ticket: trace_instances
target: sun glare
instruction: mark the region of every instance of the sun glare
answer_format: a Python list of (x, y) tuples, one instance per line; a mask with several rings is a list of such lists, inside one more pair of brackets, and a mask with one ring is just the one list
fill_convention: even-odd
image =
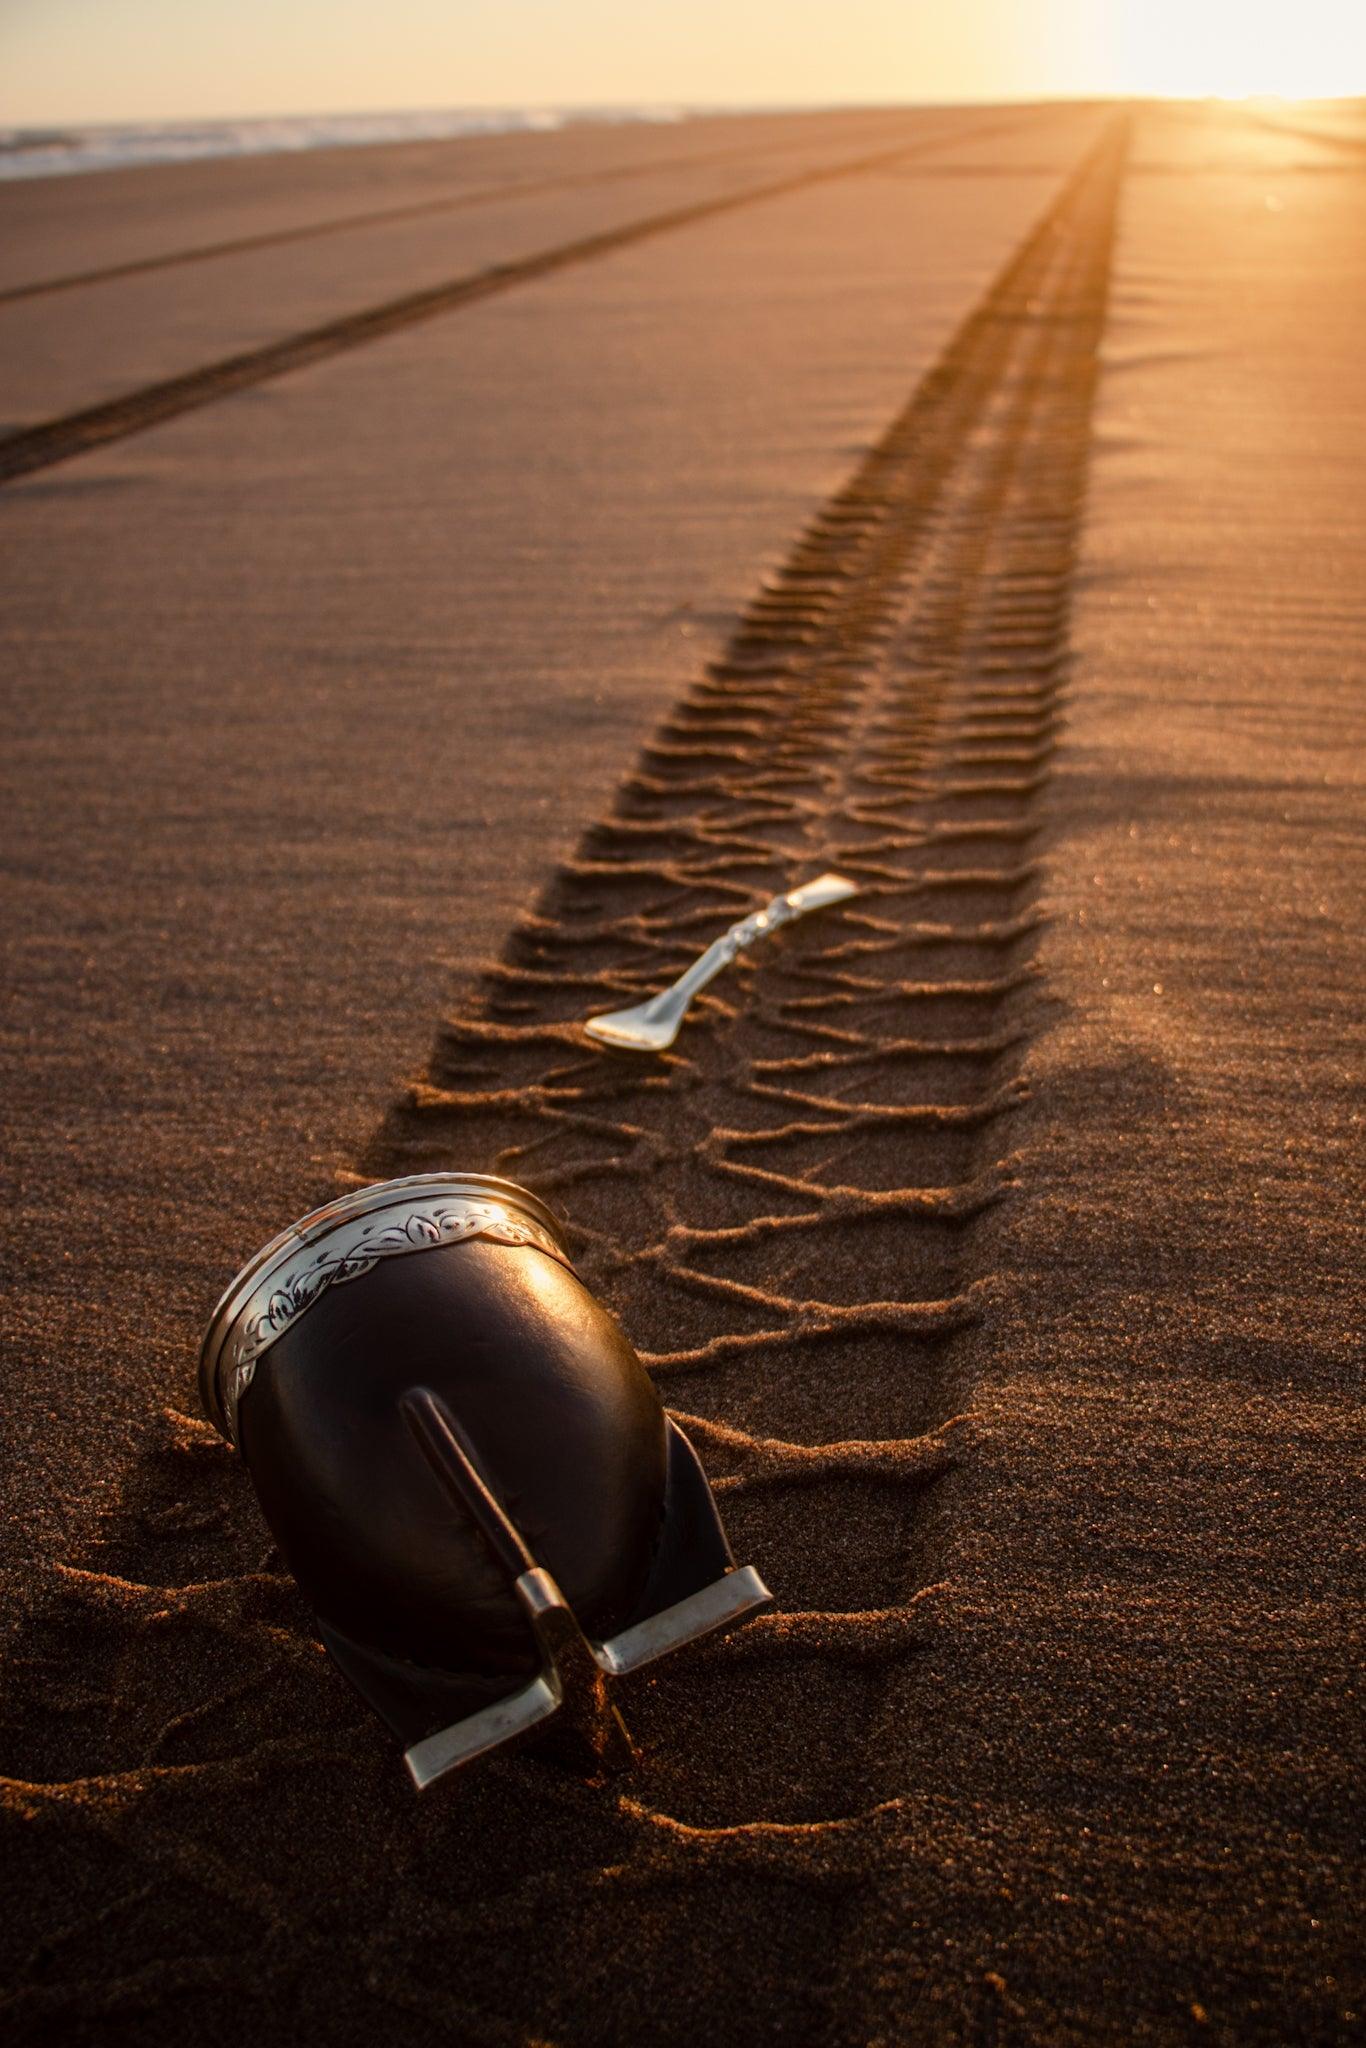
[(1114, 31), (1118, 72), (1125, 89), (1135, 94), (1192, 97), (1276, 96), (1291, 99), (1353, 95), (1366, 91), (1366, 9), (1361, 0), (1135, 0), (1117, 10)]

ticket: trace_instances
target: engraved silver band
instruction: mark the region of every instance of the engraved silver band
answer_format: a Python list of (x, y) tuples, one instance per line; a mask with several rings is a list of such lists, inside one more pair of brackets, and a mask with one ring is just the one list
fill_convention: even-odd
[(263, 1354), (329, 1287), (361, 1277), (380, 1260), (478, 1239), (538, 1249), (573, 1271), (558, 1219), (538, 1198), (514, 1184), (490, 1176), (429, 1174), (373, 1184), (310, 1213), (271, 1240), (236, 1276), (215, 1308), (200, 1354), (200, 1393), (207, 1414), (231, 1443), (237, 1443), (237, 1407)]

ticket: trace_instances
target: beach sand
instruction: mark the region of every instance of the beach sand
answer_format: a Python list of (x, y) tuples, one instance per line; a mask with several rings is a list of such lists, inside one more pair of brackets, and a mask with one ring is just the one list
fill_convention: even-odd
[[(1217, 108), (906, 115), (908, 158), (653, 235), (33, 475), (6, 488), (7, 1159), (14, 1174), (7, 1339), (6, 2017), (17, 2038), (503, 2041), (1347, 2041), (1359, 2030), (1359, 1562), (1349, 1510), (1360, 1298), (1362, 467), (1360, 109), (1276, 121)], [(715, 1476), (736, 1550), (775, 1587), (777, 1612), (622, 1688), (643, 1767), (604, 1789), (528, 1755), (496, 1759), (419, 1805), (388, 1742), (324, 1661), (234, 1458), (194, 1416), (193, 1349), (217, 1288), (271, 1229), (339, 1184), (445, 1164), (512, 1173), (568, 1216), (584, 1273), (623, 1319)], [(588, 1051), (574, 1020), (653, 986), (773, 886), (838, 862), (865, 893), (732, 970), (664, 1061), (646, 1066)], [(549, 175), (664, 147), (623, 133), (386, 150), (250, 168), (248, 226), (342, 213), (393, 163), (393, 188)], [(70, 187), (33, 201), (54, 273), (152, 251), (159, 188), (176, 248), (231, 224), (232, 166), (126, 173), (136, 205)], [(452, 271), (717, 191), (717, 168), (549, 193), (458, 216)], [(168, 374), (129, 282), (0, 306), (74, 335), (52, 394), (103, 399), (89, 336), (107, 318), (128, 379)], [(183, 333), (204, 356), (273, 334), (277, 251), (209, 260)], [(335, 317), (435, 274), (429, 221), (384, 276), (333, 234), (290, 305)], [(888, 147), (886, 115), (736, 131), (803, 169)], [(211, 272), (238, 265), (242, 328)]]

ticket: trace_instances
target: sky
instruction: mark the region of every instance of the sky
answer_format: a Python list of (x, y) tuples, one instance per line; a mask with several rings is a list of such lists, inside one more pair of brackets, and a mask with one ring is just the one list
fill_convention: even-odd
[(1306, 96), (1366, 94), (1366, 0), (0, 0), (0, 122), (21, 126), (453, 107), (740, 106), (911, 102), (1153, 93)]

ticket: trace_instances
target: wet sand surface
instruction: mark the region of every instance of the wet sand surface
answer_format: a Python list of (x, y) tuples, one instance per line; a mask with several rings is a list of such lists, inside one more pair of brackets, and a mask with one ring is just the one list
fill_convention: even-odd
[(7, 185), (0, 195), (5, 227), (3, 289), (260, 236), (301, 230), (378, 210), (453, 200), (481, 202), (514, 189), (559, 187), (571, 180), (633, 178), (640, 171), (785, 152), (813, 141), (952, 135), (963, 126), (959, 109), (714, 117), (677, 123), (573, 126), (560, 131), (317, 151), (130, 169), (114, 175)]
[(869, 117), (857, 128), (846, 117), (822, 131), (776, 136), (754, 123), (747, 144), (729, 143), (618, 176), (625, 141), (616, 142), (609, 175), (567, 169), (559, 184), (546, 178), (523, 195), (507, 185), (477, 188), (480, 204), (325, 232), (92, 285), (78, 293), (40, 294), (0, 306), (0, 380), (7, 429), (120, 397), (147, 384), (376, 305), (608, 232), (629, 232), (639, 223), (690, 205), (706, 205), (784, 181), (824, 176), (871, 157), (917, 165), (927, 156), (948, 164), (985, 160), (996, 169), (1043, 156), (1064, 167), (1094, 119), (1086, 112), (1045, 116), (1028, 109), (947, 120), (944, 116)]
[[(1183, 109), (1066, 136), (1074, 173), (827, 184), (611, 257), (65, 466), (3, 494), (24, 690), (13, 706), (6, 832), (18, 943), (6, 1066), (21, 1227), (11, 1242), (12, 1548), (28, 1621), (6, 1687), (7, 2016), (24, 2038), (466, 2040), (1347, 2040), (1353, 2033), (1359, 1609), (1348, 1496), (1359, 1279), (1361, 590), (1360, 169), (1335, 142)], [(623, 1318), (715, 1474), (737, 1551), (775, 1585), (778, 1613), (624, 1689), (646, 1762), (624, 1789), (582, 1786), (532, 1757), (500, 1759), (419, 1808), (388, 1745), (323, 1661), (233, 1458), (189, 1412), (192, 1343), (216, 1282), (271, 1228), (343, 1176), (458, 1163), (510, 1171), (568, 1213), (584, 1272)], [(649, 1068), (587, 1052), (573, 1020), (656, 984), (741, 907), (835, 858), (865, 891), (719, 982), (674, 1054)]]

